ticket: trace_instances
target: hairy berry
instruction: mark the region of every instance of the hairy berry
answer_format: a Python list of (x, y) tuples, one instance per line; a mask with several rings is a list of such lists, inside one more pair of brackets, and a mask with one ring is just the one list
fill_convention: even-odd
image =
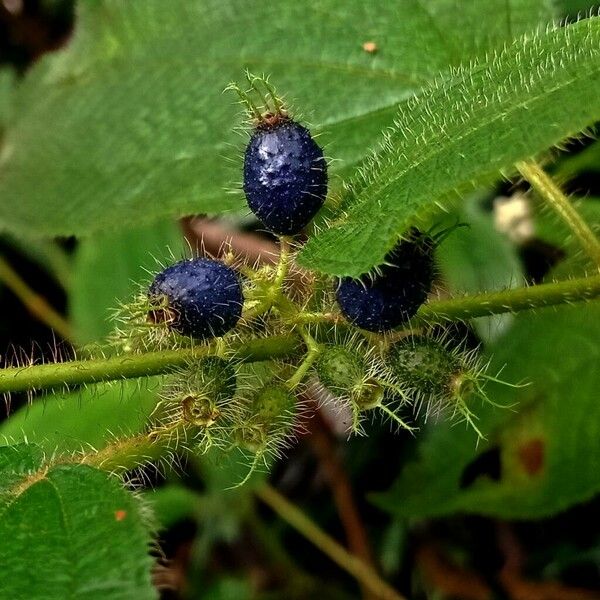
[(430, 396), (438, 396), (446, 394), (454, 378), (461, 372), (464, 367), (459, 355), (447, 349), (443, 343), (428, 337), (416, 335), (410, 335), (393, 344), (388, 351), (386, 357), (386, 362), (393, 373), (404, 387), (421, 395)]
[(433, 252), (435, 244), (432, 239), (416, 230), (411, 230), (409, 238), (401, 241), (386, 257), (386, 263), (378, 268), (378, 272), (374, 276), (364, 275), (358, 279), (344, 277), (338, 283), (336, 298), (342, 312), (351, 323), (363, 329), (374, 332), (382, 332), (390, 330), (408, 321), (425, 301), (430, 290), (434, 276), (434, 263)]
[(327, 166), (322, 150), (316, 143), (307, 129), (298, 123), (283, 115), (277, 115), (270, 119), (266, 118), (258, 125), (252, 134), (245, 152), (244, 165), (244, 190), (250, 209), (269, 230), (280, 235), (291, 235), (299, 233), (312, 219), (324, 203), (327, 192)]
[(198, 258), (179, 262), (167, 268), (156, 276), (149, 289), (148, 295), (151, 307), (148, 318), (156, 323), (164, 322), (176, 332), (199, 339), (207, 339), (224, 335), (235, 326), (241, 315), (243, 303), (242, 287), (236, 272), (221, 262), (205, 258)]
[(356, 353), (342, 346), (337, 345), (326, 348), (322, 353), (316, 365), (317, 374), (324, 387), (334, 395), (349, 395), (356, 386), (360, 385), (365, 378), (366, 371), (366, 367), (361, 357)]
[(263, 388), (254, 399), (252, 409), (259, 417), (269, 423), (275, 420), (280, 419), (288, 420), (295, 413), (295, 398), (288, 389), (281, 385), (270, 385)]

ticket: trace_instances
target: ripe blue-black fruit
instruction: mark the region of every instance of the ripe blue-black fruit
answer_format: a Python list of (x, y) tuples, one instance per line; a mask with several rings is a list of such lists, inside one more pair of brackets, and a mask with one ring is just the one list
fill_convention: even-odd
[(176, 332), (198, 339), (206, 339), (223, 335), (235, 326), (241, 315), (243, 303), (242, 287), (236, 272), (221, 262), (205, 258), (197, 258), (179, 262), (167, 268), (156, 276), (149, 289), (148, 295), (151, 308), (148, 315), (150, 320), (157, 323), (163, 322)]
[(338, 283), (336, 298), (343, 314), (355, 326), (374, 332), (382, 332), (390, 330), (408, 321), (425, 301), (430, 291), (435, 272), (433, 253), (435, 243), (432, 238), (413, 228), (407, 238), (401, 241), (386, 257), (386, 263), (380, 267), (374, 276), (364, 275), (360, 279), (342, 278)]
[(244, 165), (244, 190), (250, 209), (269, 230), (280, 235), (293, 235), (299, 233), (310, 221), (322, 206), (327, 195), (327, 166), (322, 150), (316, 143), (307, 129), (284, 115), (279, 114), (263, 119), (254, 130), (245, 152)]

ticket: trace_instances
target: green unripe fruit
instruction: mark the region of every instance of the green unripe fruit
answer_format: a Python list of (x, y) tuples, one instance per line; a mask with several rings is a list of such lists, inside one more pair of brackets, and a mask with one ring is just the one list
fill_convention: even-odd
[(196, 374), (196, 384), (190, 382), (190, 385), (196, 385), (196, 387), (204, 389), (206, 394), (212, 395), (216, 401), (221, 401), (230, 399), (235, 395), (236, 389), (236, 371), (230, 362), (215, 356), (210, 356), (200, 360)]
[(211, 356), (203, 359), (181, 376), (187, 377), (180, 401), (182, 406), (183, 416), (186, 421), (198, 426), (208, 426), (215, 422), (221, 414), (221, 409), (223, 404), (234, 397), (236, 390), (236, 374), (232, 364), (220, 358)]
[(296, 401), (294, 396), (286, 387), (279, 385), (271, 385), (263, 388), (254, 399), (252, 405), (253, 412), (263, 421), (269, 424), (279, 419), (288, 419), (294, 414)]
[(356, 387), (364, 380), (366, 372), (366, 367), (363, 359), (357, 353), (342, 346), (331, 346), (323, 351), (316, 365), (317, 374), (321, 382), (326, 389), (335, 395), (350, 395)]
[(276, 446), (291, 432), (296, 412), (296, 400), (293, 394), (284, 386), (275, 384), (266, 386), (259, 391), (252, 401), (250, 408), (251, 412), (246, 423), (237, 428), (234, 434), (237, 443), (241, 446), (254, 453), (264, 451), (269, 444)]
[(388, 351), (386, 355), (386, 363), (394, 375), (402, 386), (421, 395), (430, 396), (448, 395), (464, 368), (460, 357), (450, 351), (441, 342), (422, 336), (407, 336), (394, 344)]

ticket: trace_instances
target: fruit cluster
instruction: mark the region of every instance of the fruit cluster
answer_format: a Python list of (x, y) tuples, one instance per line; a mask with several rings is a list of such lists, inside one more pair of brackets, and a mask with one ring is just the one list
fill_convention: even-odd
[[(434, 251), (448, 232), (426, 233), (413, 228), (405, 233), (378, 269), (357, 279), (326, 280), (315, 274), (301, 293), (289, 291), (288, 276), (296, 235), (302, 232), (324, 205), (328, 189), (327, 160), (308, 129), (293, 119), (267, 80), (248, 74), (249, 91), (231, 85), (241, 98), (252, 123), (244, 156), (243, 189), (249, 208), (268, 231), (280, 237), (281, 249), (280, 263), (276, 267), (237, 268), (232, 256), (222, 262), (205, 257), (179, 261), (156, 275), (143, 299), (125, 316), (117, 340), (125, 350), (205, 345), (209, 354), (168, 377), (150, 426), (155, 433), (174, 435), (201, 451), (214, 446), (227, 450), (238, 449), (249, 457), (253, 467), (285, 447), (301, 426), (307, 388), (318, 389), (319, 397), (336, 403), (349, 420), (349, 430), (361, 433), (364, 417), (377, 411), (402, 429), (413, 430), (409, 417), (439, 415), (460, 416), (477, 430), (469, 403), (473, 394), (485, 398), (482, 383), (487, 378), (474, 353), (461, 350), (443, 337), (410, 333), (411, 321), (430, 293), (435, 276)], [(305, 352), (294, 359), (247, 364), (235, 352), (240, 342), (282, 334), (296, 335)]]

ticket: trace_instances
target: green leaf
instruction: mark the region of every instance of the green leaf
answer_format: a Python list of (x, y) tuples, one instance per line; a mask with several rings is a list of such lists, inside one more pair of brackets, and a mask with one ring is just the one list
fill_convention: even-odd
[(23, 443), (7, 446), (0, 446), (0, 504), (4, 496), (9, 493), (14, 486), (24, 477), (38, 469), (43, 460), (44, 454), (43, 449), (36, 445)]
[[(15, 110), (0, 155), (0, 226), (17, 231), (34, 230), (42, 234), (77, 234), (122, 224), (188, 213), (215, 212), (243, 208), (242, 196), (224, 193), (240, 179), (239, 140), (232, 127), (242, 121), (238, 106), (221, 91), (231, 79), (241, 80), (244, 68), (267, 73), (294, 105), (300, 108), (317, 131), (326, 131), (327, 153), (340, 161), (335, 163), (339, 171), (362, 159), (394, 114), (397, 103), (412, 95), (441, 71), (483, 54), (554, 17), (548, 0), (495, 0), (467, 3), (458, 0), (406, 1), (320, 0), (309, 7), (294, 0), (254, 3), (250, 9), (247, 0), (191, 0), (175, 3), (166, 10), (161, 0), (125, 3), (120, 0), (80, 1), (75, 31), (67, 49), (42, 58), (20, 83), (13, 99)], [(369, 40), (377, 43), (377, 53), (366, 53), (361, 45)], [(227, 158), (236, 157), (237, 168), (227, 168)]]
[[(492, 212), (486, 213), (478, 206), (478, 198), (473, 198), (465, 206), (462, 212), (453, 215), (454, 221), (448, 220), (447, 227), (458, 222), (468, 223), (468, 227), (462, 227), (453, 231), (437, 250), (436, 257), (444, 281), (452, 295), (474, 294), (517, 287), (523, 283), (522, 267), (515, 248), (508, 239), (495, 229)], [(506, 314), (473, 319), (472, 323), (482, 340), (487, 343), (498, 337), (512, 323), (513, 315)]]
[(556, 168), (553, 169), (552, 175), (560, 181), (567, 181), (572, 179), (581, 173), (587, 171), (597, 172), (600, 171), (600, 142), (595, 141), (581, 151), (576, 153), (567, 155), (561, 159)]
[(8, 121), (10, 112), (10, 105), (12, 93), (13, 93), (15, 76), (12, 71), (8, 69), (1, 69), (0, 72), (0, 150), (3, 135), (3, 131)]
[[(538, 208), (538, 212), (535, 216), (535, 233), (536, 237), (554, 246), (564, 253), (564, 257), (551, 271), (547, 279), (559, 279), (576, 276), (585, 276), (595, 271), (597, 267), (587, 254), (582, 249), (581, 243), (575, 236), (563, 219), (542, 203)], [(577, 211), (592, 230), (600, 233), (600, 199), (589, 197), (576, 202), (575, 206)]]
[[(97, 470), (81, 465), (59, 465), (46, 470), (37, 470), (15, 482), (13, 473), (12, 489), (4, 495), (0, 516), (0, 562), (3, 567), (0, 573), (0, 587), (3, 597), (18, 600), (127, 600), (131, 598), (148, 599), (158, 597), (150, 582), (151, 559), (148, 554), (149, 533), (139, 500), (123, 488), (118, 481)], [(23, 475), (22, 452), (12, 454), (16, 458), (15, 473)], [(0, 449), (0, 462), (12, 450)], [(6, 466), (0, 472), (3, 481), (7, 470)]]
[(420, 95), (402, 105), (397, 114), (394, 128), (388, 132), (379, 150), (355, 178), (343, 205), (344, 211), (331, 228), (309, 240), (299, 258), (301, 265), (335, 275), (359, 276), (383, 261), (386, 253), (408, 227), (430, 219), (442, 205), (474, 185), (494, 180), (502, 169), (539, 152), (580, 131), (600, 117), (600, 18), (592, 18), (569, 26), (523, 37), (503, 50), (458, 71), (451, 79), (439, 80)]
[(169, 528), (186, 518), (193, 517), (202, 508), (202, 502), (203, 498), (201, 494), (178, 483), (171, 483), (171, 484), (144, 492), (144, 497), (148, 502), (152, 508), (154, 516), (161, 528)]
[(36, 442), (49, 456), (56, 452), (66, 453), (90, 446), (99, 449), (105, 446), (117, 437), (132, 435), (142, 431), (157, 401), (155, 380), (143, 380), (92, 386), (81, 391), (68, 394), (57, 393), (44, 398), (39, 398), (30, 406), (24, 406), (0, 424), (0, 442), (13, 443), (20, 441)]
[(152, 278), (150, 274), (159, 271), (160, 263), (167, 264), (174, 262), (174, 257), (180, 258), (183, 253), (183, 243), (182, 236), (175, 223), (169, 221), (100, 234), (82, 240), (75, 257), (73, 272), (73, 284), (70, 296), (70, 315), (78, 340), (82, 343), (99, 341), (111, 332), (114, 326), (110, 318), (112, 312), (120, 302), (130, 301), (139, 289), (141, 283)]
[[(600, 371), (596, 368), (600, 355), (597, 341), (600, 337), (600, 302), (591, 302), (586, 305), (540, 311), (536, 314), (519, 314), (512, 329), (496, 343), (493, 364), (496, 369), (506, 364), (501, 378), (512, 383), (530, 380), (532, 385), (517, 389), (498, 386), (488, 387), (493, 401), (514, 406), (512, 410), (472, 407), (481, 417), (480, 423), (489, 441), (477, 447), (472, 432), (442, 423), (432, 424), (427, 435), (420, 444), (417, 458), (407, 466), (389, 491), (373, 496), (378, 506), (399, 516), (428, 517), (465, 512), (521, 519), (545, 517), (587, 500), (600, 490), (598, 467), (600, 460), (600, 405), (597, 401), (600, 382)], [(496, 482), (484, 473), (477, 474), (477, 460), (485, 451), (496, 453), (500, 461), (500, 478)]]

